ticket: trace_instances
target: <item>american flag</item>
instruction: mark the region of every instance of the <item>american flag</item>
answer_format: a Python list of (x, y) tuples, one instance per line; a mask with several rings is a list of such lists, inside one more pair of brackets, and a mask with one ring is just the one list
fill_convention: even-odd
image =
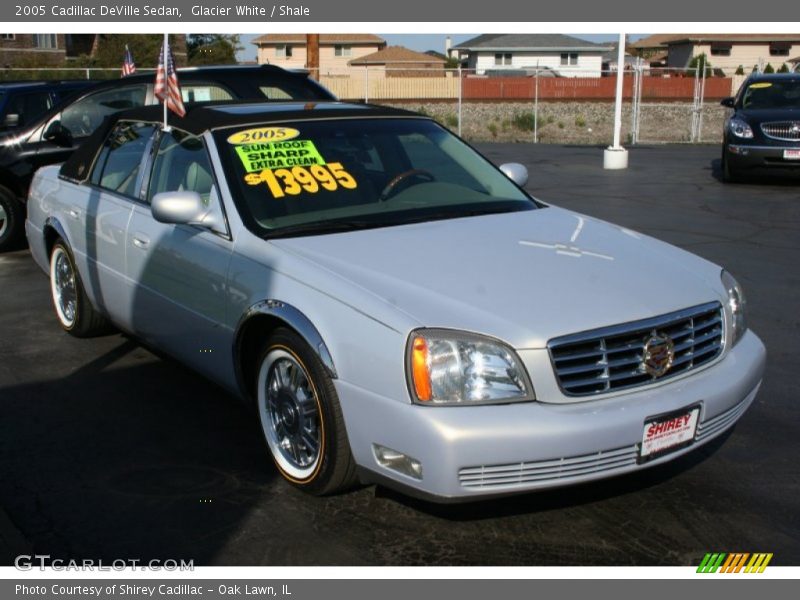
[(185, 116), (186, 112), (182, 99), (180, 87), (177, 76), (173, 57), (170, 49), (165, 40), (159, 57), (159, 61), (156, 73), (156, 79), (154, 92), (161, 102), (165, 102), (168, 109), (171, 110), (181, 117)]
[(128, 45), (125, 46), (124, 60), (122, 68), (122, 77), (134, 74), (136, 71), (136, 67), (131, 53), (129, 49)]

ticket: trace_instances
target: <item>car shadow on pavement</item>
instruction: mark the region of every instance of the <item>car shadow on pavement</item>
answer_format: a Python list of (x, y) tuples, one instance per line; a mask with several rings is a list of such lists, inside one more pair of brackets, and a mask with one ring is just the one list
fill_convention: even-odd
[(265, 458), (257, 426), (242, 404), (209, 382), (171, 360), (156, 360), (133, 340), (113, 335), (120, 343), (66, 376), (0, 388), (0, 504), (37, 553), (65, 559), (86, 557), (106, 560), (168, 558), (193, 560), (208, 565), (273, 481), (278, 483), (275, 470)]
[(718, 158), (711, 160), (710, 165), (713, 178), (726, 185), (737, 187), (749, 184), (752, 185), (768, 185), (773, 186), (796, 187), (800, 186), (800, 167), (790, 170), (782, 170), (774, 169), (769, 171), (763, 170), (755, 170), (742, 176), (742, 180), (734, 183), (725, 183), (723, 177), (721, 159)]

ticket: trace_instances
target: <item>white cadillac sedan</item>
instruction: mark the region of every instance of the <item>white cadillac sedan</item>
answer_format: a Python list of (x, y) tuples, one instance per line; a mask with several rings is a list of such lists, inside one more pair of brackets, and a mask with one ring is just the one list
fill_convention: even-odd
[(95, 335), (111, 323), (184, 362), (250, 403), (264, 436), (266, 450), (285, 480), (314, 494), (332, 493), (362, 482), (378, 482), (439, 501), (471, 499), (568, 485), (638, 471), (685, 455), (731, 428), (754, 401), (764, 370), (765, 348), (747, 325), (745, 296), (735, 278), (718, 266), (647, 236), (537, 201), (523, 191), (528, 172), (518, 163), (496, 167), (431, 119), (401, 110), (332, 102), (197, 106), (162, 129), (158, 106), (113, 115), (62, 167), (44, 167), (35, 177), (29, 199), (27, 233), (33, 257), (49, 275), (56, 318), (66, 331), (81, 336)]

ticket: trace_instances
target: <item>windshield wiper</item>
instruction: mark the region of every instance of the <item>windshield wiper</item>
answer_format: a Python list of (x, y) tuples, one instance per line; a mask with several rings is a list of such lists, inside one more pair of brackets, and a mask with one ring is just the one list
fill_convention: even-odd
[(478, 207), (466, 208), (468, 207), (453, 208), (414, 214), (404, 215), (402, 211), (391, 214), (389, 218), (371, 218), (319, 221), (282, 227), (264, 233), (262, 237), (266, 239), (275, 239), (308, 235), (318, 235), (368, 229), (396, 226), (433, 221), (493, 214), (516, 212), (533, 208), (521, 204), (516, 200), (506, 202), (495, 202)]
[(381, 221), (365, 220), (349, 220), (321, 221), (294, 225), (283, 227), (267, 232), (262, 236), (266, 239), (275, 239), (307, 235), (318, 235), (332, 233), (337, 233), (377, 227), (386, 226), (394, 223)]

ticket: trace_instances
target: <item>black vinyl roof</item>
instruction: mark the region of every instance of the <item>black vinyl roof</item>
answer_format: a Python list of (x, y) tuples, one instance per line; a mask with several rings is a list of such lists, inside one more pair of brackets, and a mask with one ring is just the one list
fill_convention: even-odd
[[(357, 104), (334, 101), (308, 102), (289, 101), (285, 102), (248, 102), (212, 104), (204, 103), (186, 104), (186, 115), (180, 118), (172, 112), (168, 112), (168, 125), (195, 135), (219, 128), (253, 125), (268, 125), (275, 122), (327, 119), (341, 119), (365, 117), (413, 117), (428, 118), (413, 112), (389, 107), (365, 104)], [(93, 160), (112, 128), (120, 121), (138, 121), (158, 123), (163, 121), (163, 105), (159, 104), (128, 109), (111, 114), (102, 123), (71, 156), (61, 167), (60, 175), (68, 179), (81, 182), (87, 180)]]
[[(316, 102), (288, 101), (286, 102), (251, 102), (212, 104), (207, 103), (188, 105), (185, 117), (181, 118), (173, 113), (168, 114), (168, 124), (198, 136), (206, 131), (222, 128), (276, 122), (321, 119), (340, 118), (391, 116), (422, 116), (409, 111), (381, 106), (330, 101)], [(118, 112), (114, 116), (115, 120), (129, 120), (159, 122), (163, 120), (163, 105), (152, 105)]]

